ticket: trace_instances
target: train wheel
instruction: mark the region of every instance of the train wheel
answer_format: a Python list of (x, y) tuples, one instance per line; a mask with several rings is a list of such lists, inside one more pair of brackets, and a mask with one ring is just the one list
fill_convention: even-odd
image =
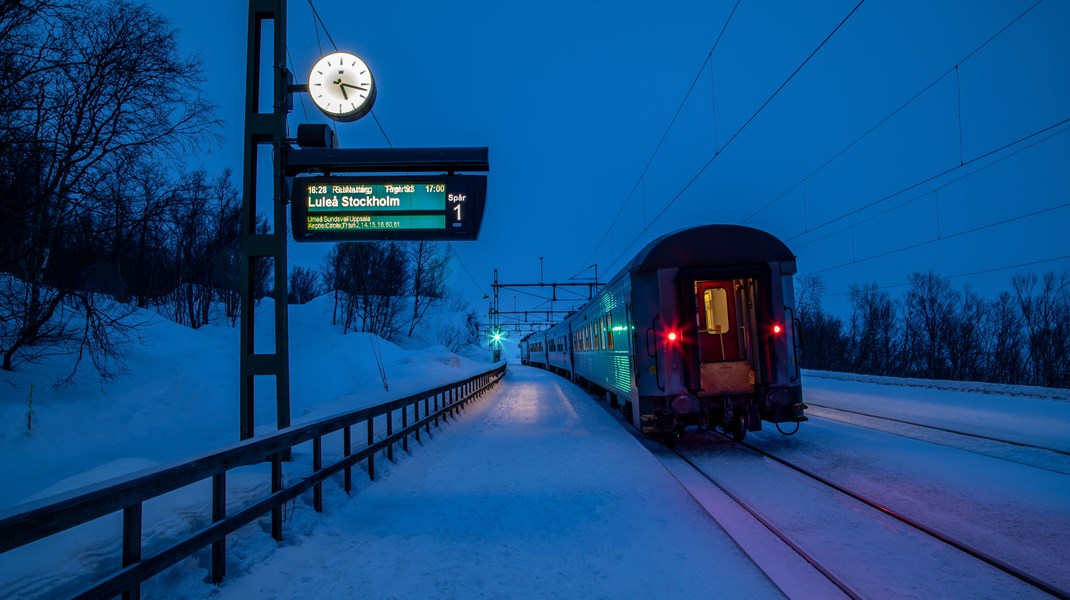
[(745, 412), (740, 412), (734, 420), (731, 430), (731, 435), (733, 439), (741, 443), (746, 437), (748, 426)]
[(682, 438), (683, 432), (683, 427), (677, 427), (673, 431), (665, 432), (658, 432), (657, 437), (664, 445), (671, 447), (675, 446), (678, 441)]

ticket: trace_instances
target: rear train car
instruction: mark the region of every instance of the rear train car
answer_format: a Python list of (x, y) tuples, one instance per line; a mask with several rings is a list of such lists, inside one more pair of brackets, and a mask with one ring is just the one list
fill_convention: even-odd
[(549, 330), (532, 335), (521, 342), (521, 356), (529, 356), (527, 363), (559, 372), (588, 387), (600, 390), (641, 432), (668, 438), (678, 437), (688, 426), (719, 427), (741, 440), (748, 431), (761, 430), (763, 421), (777, 424), (805, 422), (798, 357), (800, 332), (794, 310), (793, 276), (796, 271), (795, 257), (783, 242), (764, 231), (736, 225), (707, 225), (675, 232), (651, 242), (583, 308)]

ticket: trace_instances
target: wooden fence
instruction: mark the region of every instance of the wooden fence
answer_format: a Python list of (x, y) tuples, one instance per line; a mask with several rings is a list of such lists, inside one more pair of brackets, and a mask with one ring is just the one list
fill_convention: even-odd
[[(352, 466), (366, 459), (368, 475), (374, 481), (376, 453), (384, 452), (390, 461), (398, 442), (407, 451), (410, 436), (420, 440), (421, 430), (429, 434), (431, 425), (456, 414), (467, 402), (482, 395), (505, 374), (505, 364), (462, 381), (415, 394), (377, 406), (370, 407), (292, 427), (217, 450), (0, 512), (0, 554), (122, 510), (122, 561), (111, 574), (80, 592), (75, 598), (111, 597), (122, 594), (124, 598), (139, 598), (141, 582), (211, 544), (211, 581), (218, 583), (225, 574), (225, 536), (270, 512), (272, 538), (282, 540), (283, 505), (312, 488), (314, 510), (322, 512), (322, 481), (343, 470), (345, 492), (352, 490)], [(142, 556), (142, 503), (179, 488), (212, 478), (211, 509), (213, 523), (148, 556)], [(269, 461), (271, 465), (271, 494), (226, 515), (226, 477), (230, 469)], [(312, 441), (313, 459), (311, 474), (283, 486), (283, 464), (294, 446)], [(323, 466), (322, 437), (341, 430), (343, 434), (342, 458), (335, 463)], [(365, 423), (367, 444), (353, 451), (352, 428)], [(385, 417), (385, 431), (380, 439), (375, 429), (376, 417)]]

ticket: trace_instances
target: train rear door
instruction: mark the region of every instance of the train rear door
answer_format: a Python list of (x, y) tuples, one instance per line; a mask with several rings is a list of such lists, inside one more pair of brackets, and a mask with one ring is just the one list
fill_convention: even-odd
[(748, 327), (749, 320), (746, 310), (745, 285), (737, 285), (734, 280), (695, 281), (696, 316), (702, 395), (716, 395), (753, 392), (755, 380), (753, 367), (748, 359), (748, 346), (750, 341)]

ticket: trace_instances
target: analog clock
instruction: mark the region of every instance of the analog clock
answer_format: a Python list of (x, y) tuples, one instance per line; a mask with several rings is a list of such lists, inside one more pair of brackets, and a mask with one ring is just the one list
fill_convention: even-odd
[(376, 89), (374, 79), (368, 66), (357, 56), (343, 52), (335, 52), (320, 59), (311, 70), (309, 77), (309, 93), (318, 108), (333, 120), (346, 122), (356, 120), (366, 115), (371, 109), (376, 98)]

